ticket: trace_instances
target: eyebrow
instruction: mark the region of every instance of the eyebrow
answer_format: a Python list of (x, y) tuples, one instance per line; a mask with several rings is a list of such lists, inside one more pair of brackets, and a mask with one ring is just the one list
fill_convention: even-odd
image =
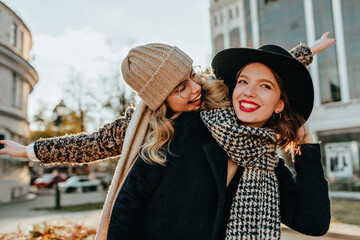
[[(274, 83), (271, 81), (267, 79), (261, 78), (263, 79), (256, 79), (263, 82), (266, 82), (270, 84), (274, 87), (275, 87)], [(237, 79), (236, 78), (236, 82), (240, 77), (244, 78), (249, 79), (246, 75), (239, 75)]]
[(175, 90), (185, 82), (188, 80), (185, 80), (181, 82), (173, 89)]

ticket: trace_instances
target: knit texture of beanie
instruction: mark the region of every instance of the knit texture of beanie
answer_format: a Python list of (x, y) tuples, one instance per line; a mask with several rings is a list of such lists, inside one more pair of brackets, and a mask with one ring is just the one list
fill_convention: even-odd
[(128, 86), (130, 86), (147, 105), (152, 110), (156, 110), (166, 99), (174, 89), (191, 69), (193, 61), (190, 57), (181, 50), (175, 46), (171, 46), (164, 44), (154, 43), (136, 47), (130, 50), (128, 54), (121, 64), (121, 69), (124, 80)]

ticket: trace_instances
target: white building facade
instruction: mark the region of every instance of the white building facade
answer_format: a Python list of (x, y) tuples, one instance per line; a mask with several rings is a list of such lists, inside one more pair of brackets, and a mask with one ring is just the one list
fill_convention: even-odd
[[(32, 37), (30, 31), (20, 18), (8, 7), (4, 3), (0, 2), (0, 139), (8, 139), (25, 144), (27, 145), (30, 133), (29, 124), (27, 117), (27, 100), (35, 85), (38, 81), (38, 74), (29, 62), (30, 52), (32, 45)], [(28, 167), (28, 161), (6, 155), (0, 155), (0, 204), (13, 201), (27, 195), (30, 181), (30, 177)]]
[(325, 32), (330, 31), (332, 36), (336, 39), (337, 43), (315, 57), (310, 69), (315, 89), (315, 106), (308, 123), (310, 130), (321, 143), (323, 160), (332, 190), (360, 191), (360, 159), (359, 155), (360, 139), (360, 1), (356, 0), (211, 0), (210, 14), (211, 22), (211, 31), (213, 54), (225, 48), (234, 47), (258, 47), (265, 44), (278, 44), (289, 50), (301, 42), (311, 44)]

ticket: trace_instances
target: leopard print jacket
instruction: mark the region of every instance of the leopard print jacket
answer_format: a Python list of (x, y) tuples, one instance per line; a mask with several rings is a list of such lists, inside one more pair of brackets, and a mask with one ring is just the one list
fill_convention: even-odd
[(134, 108), (128, 108), (124, 116), (118, 118), (114, 121), (105, 125), (101, 128), (90, 134), (82, 133), (73, 135), (69, 135), (57, 138), (42, 139), (35, 142), (34, 145), (34, 151), (36, 156), (43, 164), (62, 163), (70, 162), (71, 163), (88, 163), (93, 161), (121, 155), (122, 147), (127, 127), (134, 112)]
[[(43, 164), (62, 163), (88, 163), (93, 161), (117, 156), (121, 154), (123, 142), (128, 125), (134, 112), (134, 108), (129, 108), (126, 112), (124, 117), (121, 117), (90, 134), (83, 133), (55, 138), (43, 139), (39, 140), (34, 143), (34, 151), (35, 155)], [(289, 51), (291, 54), (306, 66), (311, 64), (313, 57), (311, 50), (306, 44), (301, 44)]]

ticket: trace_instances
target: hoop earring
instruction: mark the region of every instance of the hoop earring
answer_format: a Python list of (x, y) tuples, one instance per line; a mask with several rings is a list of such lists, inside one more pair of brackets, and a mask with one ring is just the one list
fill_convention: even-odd
[(274, 112), (272, 116), (272, 117), (274, 120), (277, 119), (281, 119), (282, 117), (282, 116), (281, 112), (277, 113)]

